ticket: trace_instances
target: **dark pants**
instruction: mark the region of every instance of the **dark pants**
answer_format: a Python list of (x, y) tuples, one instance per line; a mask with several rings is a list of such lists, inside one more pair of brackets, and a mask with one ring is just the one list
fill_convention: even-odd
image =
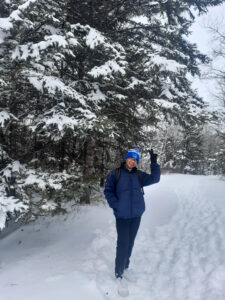
[(130, 259), (134, 243), (135, 238), (138, 231), (139, 225), (140, 225), (141, 217), (136, 217), (138, 218), (124, 219), (116, 218), (117, 240), (116, 258), (115, 263), (115, 275), (117, 278), (120, 277), (122, 278), (122, 275), (125, 269), (129, 267)]

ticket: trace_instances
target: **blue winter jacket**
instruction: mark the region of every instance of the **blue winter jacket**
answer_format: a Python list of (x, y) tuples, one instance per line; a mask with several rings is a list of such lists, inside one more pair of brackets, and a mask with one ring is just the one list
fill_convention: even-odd
[(145, 210), (145, 204), (143, 194), (141, 190), (141, 186), (147, 186), (156, 183), (160, 181), (160, 167), (156, 162), (150, 165), (151, 170), (151, 174), (146, 173), (141, 170), (141, 185), (137, 172), (137, 168), (134, 168), (130, 171), (126, 168), (124, 164), (121, 168), (120, 177), (118, 182), (116, 185), (115, 175), (116, 177), (116, 170), (111, 171), (108, 175), (105, 184), (104, 193), (110, 207), (114, 210), (114, 214), (116, 218), (133, 218), (141, 216)]

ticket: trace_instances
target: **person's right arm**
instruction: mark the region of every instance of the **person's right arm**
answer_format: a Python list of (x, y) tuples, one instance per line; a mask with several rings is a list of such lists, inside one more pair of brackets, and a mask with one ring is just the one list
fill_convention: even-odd
[(113, 209), (117, 207), (118, 200), (115, 193), (115, 173), (116, 172), (112, 171), (108, 174), (106, 181), (104, 190), (104, 194), (109, 205)]

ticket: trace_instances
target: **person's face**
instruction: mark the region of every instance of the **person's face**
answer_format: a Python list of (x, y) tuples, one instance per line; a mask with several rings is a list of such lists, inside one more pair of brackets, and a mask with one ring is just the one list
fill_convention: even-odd
[(126, 159), (126, 168), (127, 166), (130, 170), (131, 169), (137, 166), (137, 160), (133, 158), (129, 157)]

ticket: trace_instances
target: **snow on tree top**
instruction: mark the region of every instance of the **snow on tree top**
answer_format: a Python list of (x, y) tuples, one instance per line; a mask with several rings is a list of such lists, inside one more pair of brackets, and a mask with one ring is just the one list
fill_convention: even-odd
[(152, 64), (153, 63), (161, 67), (159, 68), (162, 70), (173, 72), (176, 73), (180, 71), (181, 69), (185, 69), (188, 67), (184, 65), (179, 63), (174, 60), (168, 59), (165, 57), (156, 54), (152, 54), (154, 55), (151, 55), (151, 60), (150, 62), (145, 65), (147, 65), (151, 66)]
[(89, 74), (95, 78), (99, 77), (100, 76), (108, 76), (112, 74), (114, 72), (118, 72), (122, 74), (123, 76), (125, 73), (125, 68), (120, 66), (115, 60), (109, 60), (104, 64), (98, 67), (96, 66), (88, 72)]
[(162, 99), (154, 99), (154, 103), (155, 102), (160, 106), (168, 109), (175, 108), (173, 107), (179, 108), (179, 105), (177, 103), (173, 103)]
[(105, 42), (105, 38), (104, 37), (98, 30), (91, 28), (90, 29), (90, 30), (86, 37), (86, 42), (87, 46), (88, 46), (92, 49), (93, 49), (97, 46)]
[(86, 104), (84, 100), (84, 96), (82, 95), (72, 88), (65, 85), (59, 78), (52, 76), (43, 76), (43, 75), (36, 72), (30, 72), (30, 76), (28, 76), (28, 78), (31, 84), (37, 89), (42, 92), (44, 88), (48, 90), (49, 93), (54, 95), (57, 91), (61, 92), (63, 94), (68, 96), (69, 97), (74, 98), (79, 101), (82, 105), (86, 106)]
[(136, 22), (134, 23), (139, 23), (144, 25), (148, 25), (150, 24), (149, 20), (146, 16), (142, 15), (143, 16), (136, 16), (131, 18), (131, 21)]
[(10, 114), (8, 112), (4, 111), (0, 111), (0, 125), (3, 126), (5, 121), (9, 119), (10, 119)]
[(0, 18), (0, 29), (7, 30), (11, 29), (13, 26), (9, 18)]
[(45, 36), (45, 41), (42, 41), (35, 44), (33, 43), (29, 43), (25, 45), (21, 45), (16, 47), (14, 51), (12, 53), (12, 58), (14, 59), (19, 58), (17, 59), (25, 60), (29, 57), (33, 57), (37, 59), (37, 61), (41, 60), (41, 54), (40, 52), (47, 49), (47, 48), (52, 47), (57, 45), (58, 47), (67, 48), (71, 45), (77, 46), (79, 43), (72, 33), (71, 33), (66, 36), (62, 36), (55, 34), (49, 36)]
[(93, 90), (87, 95), (88, 97), (88, 99), (93, 100), (91, 101), (98, 102), (100, 100), (106, 100), (106, 95), (101, 92), (97, 83), (94, 83), (93, 86), (94, 90)]

